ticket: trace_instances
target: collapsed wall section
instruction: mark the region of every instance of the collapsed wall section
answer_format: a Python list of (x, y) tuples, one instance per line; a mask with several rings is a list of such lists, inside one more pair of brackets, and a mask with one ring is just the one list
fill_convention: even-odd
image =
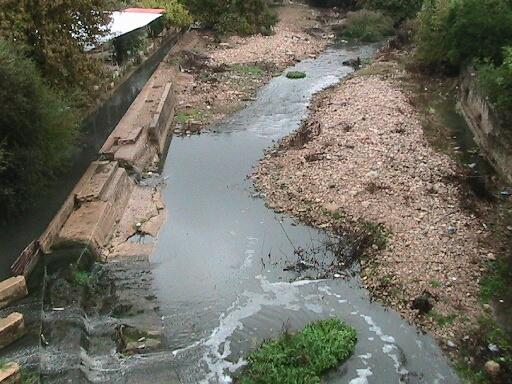
[(88, 253), (97, 259), (101, 256), (102, 250), (108, 243), (119, 224), (140, 175), (147, 170), (153, 170), (157, 167), (169, 138), (175, 106), (174, 88), (171, 79), (173, 72), (164, 61), (158, 68), (131, 105), (99, 151), (99, 160), (93, 161), (40, 238), (31, 244), (27, 248), (13, 265), (13, 273), (27, 277), (42, 256), (47, 263), (76, 257)]

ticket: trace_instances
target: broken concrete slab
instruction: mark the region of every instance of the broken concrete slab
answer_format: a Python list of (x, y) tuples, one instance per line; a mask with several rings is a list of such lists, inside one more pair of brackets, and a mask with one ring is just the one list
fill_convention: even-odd
[(53, 244), (53, 249), (87, 249), (96, 257), (100, 256), (100, 251), (111, 237), (117, 224), (123, 215), (128, 200), (136, 183), (128, 175), (125, 169), (119, 167), (118, 162), (94, 162), (90, 167), (94, 169), (90, 174), (90, 178), (76, 194), (76, 199), (78, 206), (71, 214), (62, 227)]
[(4, 308), (14, 301), (21, 299), (28, 295), (27, 285), (24, 276), (16, 276), (0, 282), (0, 308)]
[(4, 348), (20, 338), (26, 333), (25, 327), (24, 318), (22, 314), (16, 312), (11, 314), (5, 318), (0, 318), (0, 349)]
[(22, 384), (21, 370), (20, 366), (16, 363), (12, 362), (6, 364), (0, 368), (0, 384)]
[(76, 200), (79, 202), (91, 201), (99, 198), (109, 185), (119, 167), (118, 162), (102, 161), (92, 162), (91, 166), (94, 170), (88, 182), (83, 184), (83, 188), (76, 193)]

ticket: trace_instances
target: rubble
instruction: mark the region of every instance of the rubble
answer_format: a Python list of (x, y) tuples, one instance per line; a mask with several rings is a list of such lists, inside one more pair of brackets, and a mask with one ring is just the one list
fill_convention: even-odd
[(15, 301), (23, 298), (27, 296), (28, 292), (26, 282), (24, 276), (18, 276), (16, 277), (12, 277), (1, 282), (0, 283), (0, 309), (4, 308), (10, 304)]
[[(385, 229), (377, 235), (378, 241), (362, 263), (364, 284), (372, 294), (397, 310), (408, 320), (430, 330), (438, 337), (445, 340), (475, 324), (482, 310), (478, 301), (479, 283), (489, 250), (484, 249), (480, 241), (484, 235), (480, 221), (458, 205), (463, 186), (456, 184), (457, 165), (450, 157), (431, 148), (424, 136), (421, 121), (406, 92), (391, 78), (384, 79), (374, 75), (356, 75), (317, 96), (310, 115), (301, 129), (283, 140), (262, 159), (253, 175), (255, 186), (272, 208), (290, 213), (305, 222), (324, 228), (347, 223), (352, 226), (365, 225)], [(438, 315), (451, 319), (441, 325), (427, 313), (433, 307)], [(428, 291), (430, 296), (421, 303), (412, 303)], [(317, 127), (314, 135), (307, 132), (312, 125)]]
[(5, 318), (0, 318), (0, 349), (4, 348), (12, 343), (24, 335), (26, 331), (25, 328), (24, 318), (22, 314), (16, 312), (11, 314)]

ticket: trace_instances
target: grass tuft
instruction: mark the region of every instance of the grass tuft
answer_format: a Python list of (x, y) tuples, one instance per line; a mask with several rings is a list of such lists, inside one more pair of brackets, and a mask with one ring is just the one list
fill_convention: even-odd
[(290, 79), (301, 79), (306, 77), (306, 73), (305, 72), (297, 71), (291, 71), (287, 73), (286, 72), (286, 77)]
[(488, 303), (494, 299), (499, 298), (506, 293), (508, 285), (507, 281), (512, 277), (512, 271), (505, 261), (499, 260), (489, 263), (487, 276), (486, 274), (480, 282), (480, 299), (482, 303)]
[(265, 342), (255, 351), (249, 355), (247, 367), (243, 371), (237, 383), (244, 384), (272, 384), (276, 383), (285, 384), (300, 383), (307, 384), (320, 383), (321, 375), (345, 361), (352, 355), (357, 341), (356, 330), (337, 319), (329, 319), (308, 324), (302, 331), (295, 334), (291, 334), (287, 332), (278, 339)]
[(438, 325), (438, 326), (442, 328), (448, 325), (451, 325), (457, 317), (457, 315), (453, 314), (449, 314), (445, 315), (437, 311), (433, 310), (429, 311), (429, 315)]
[(258, 66), (254, 65), (250, 65), (234, 64), (233, 69), (237, 72), (241, 74), (258, 76), (262, 76), (266, 73), (263, 69)]
[(181, 124), (184, 124), (190, 121), (195, 120), (202, 121), (203, 117), (204, 119), (206, 115), (206, 113), (201, 110), (197, 108), (188, 108), (190, 109), (179, 111), (177, 112), (175, 116), (176, 121)]

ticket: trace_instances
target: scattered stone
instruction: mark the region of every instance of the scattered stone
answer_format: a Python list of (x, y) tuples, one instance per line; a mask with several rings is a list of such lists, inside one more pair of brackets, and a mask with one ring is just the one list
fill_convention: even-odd
[(11, 303), (24, 297), (28, 295), (28, 292), (25, 279), (23, 276), (16, 276), (0, 282), (0, 309), (6, 307)]
[(25, 333), (25, 327), (23, 315), (16, 312), (11, 314), (5, 318), (0, 318), (0, 349), (4, 348), (23, 336)]
[(451, 348), (455, 348), (458, 346), (455, 343), (450, 340), (448, 340), (446, 344), (448, 344), (446, 345)]
[(500, 364), (494, 361), (490, 360), (486, 362), (484, 366), (485, 372), (491, 377), (496, 377), (500, 374), (501, 368)]

